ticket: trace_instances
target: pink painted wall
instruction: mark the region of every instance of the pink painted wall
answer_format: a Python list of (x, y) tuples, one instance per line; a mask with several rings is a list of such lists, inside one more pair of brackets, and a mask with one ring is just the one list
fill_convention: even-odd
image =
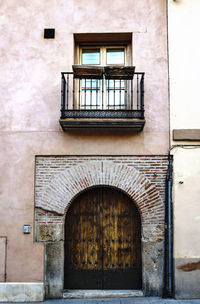
[[(7, 236), (8, 240), (7, 271), (7, 281), (17, 281), (38, 282), (43, 280), (43, 244), (35, 243), (33, 239), (34, 219), (34, 167), (35, 155), (50, 155), (54, 154), (83, 155), (89, 154), (112, 155), (141, 155), (166, 154), (168, 150), (168, 133), (169, 129), (168, 114), (167, 34), (166, 29), (166, 0), (114, 0), (110, 1), (104, 0), (57, 0), (41, 1), (11, 0), (0, 2), (1, 20), (1, 99), (0, 127), (1, 143), (1, 190), (0, 236)], [(63, 132), (59, 126), (60, 106), (60, 71), (70, 71), (74, 60), (73, 55), (73, 33), (93, 33), (115, 32), (133, 32), (132, 58), (137, 71), (145, 72), (145, 110), (146, 124), (143, 131), (136, 134), (119, 130), (107, 131), (97, 131)], [(52, 40), (43, 39), (43, 28), (56, 28), (56, 37)], [(30, 235), (23, 235), (23, 224), (31, 224), (32, 230)]]

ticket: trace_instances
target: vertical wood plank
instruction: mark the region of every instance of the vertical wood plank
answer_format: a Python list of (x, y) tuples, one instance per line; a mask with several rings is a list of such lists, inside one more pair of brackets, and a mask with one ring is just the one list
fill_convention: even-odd
[[(81, 194), (72, 204), (66, 216), (66, 227), (65, 264), (66, 273), (69, 272), (69, 276), (68, 281), (72, 281), (76, 289), (76, 282), (81, 281), (81, 288), (90, 288), (91, 284), (95, 281), (94, 288), (123, 288), (127, 286), (131, 288), (141, 286), (141, 228), (140, 217), (136, 207), (126, 194), (111, 188), (103, 187), (98, 187), (87, 191)], [(134, 277), (136, 284), (131, 283)], [(127, 282), (120, 282), (119, 275), (122, 280)]]

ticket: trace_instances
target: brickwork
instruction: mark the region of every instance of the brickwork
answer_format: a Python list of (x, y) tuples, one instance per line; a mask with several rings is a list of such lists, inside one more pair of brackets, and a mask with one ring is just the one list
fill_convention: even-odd
[(141, 215), (143, 225), (154, 224), (163, 224), (164, 206), (165, 179), (167, 168), (167, 156), (139, 156), (95, 157), (90, 156), (86, 157), (70, 156), (38, 156), (36, 159), (36, 180), (35, 195), (36, 217), (37, 223), (44, 223), (63, 222), (64, 215), (74, 197), (75, 197), (82, 191), (90, 187), (100, 185), (105, 185), (119, 188), (130, 196), (137, 205)]
[(48, 286), (55, 286), (55, 281), (61, 292), (63, 287), (64, 265), (64, 227), (65, 215), (73, 199), (83, 191), (89, 187), (102, 186), (110, 186), (120, 189), (130, 196), (138, 208), (141, 216), (142, 228), (142, 270), (143, 290), (145, 295), (161, 295), (163, 280), (164, 234), (164, 218), (165, 180), (168, 161), (166, 156), (80, 156), (37, 156), (36, 161), (35, 194), (35, 229), (37, 241), (45, 242), (46, 253), (45, 258), (46, 264), (52, 267), (46, 269), (46, 277), (48, 282)]

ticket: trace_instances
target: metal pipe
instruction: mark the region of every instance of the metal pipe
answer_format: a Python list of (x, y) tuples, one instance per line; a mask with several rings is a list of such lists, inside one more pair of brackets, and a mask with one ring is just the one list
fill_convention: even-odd
[(7, 251), (8, 239), (9, 238), (5, 237), (5, 276), (4, 277), (6, 283), (7, 280)]
[(168, 184), (168, 252), (169, 250), (168, 259), (168, 292), (170, 296), (172, 292), (172, 225), (171, 208), (171, 182), (169, 179)]
[(173, 264), (173, 228), (172, 207), (172, 159), (171, 155), (169, 155), (168, 160), (168, 171), (166, 181), (166, 200), (165, 221), (165, 257), (164, 282), (163, 297), (166, 298), (173, 298), (174, 296)]

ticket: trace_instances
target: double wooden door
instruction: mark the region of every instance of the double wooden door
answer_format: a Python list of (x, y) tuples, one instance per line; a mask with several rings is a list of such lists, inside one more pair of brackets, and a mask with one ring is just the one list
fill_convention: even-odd
[(137, 209), (134, 205), (130, 198), (120, 191), (110, 188), (100, 187), (88, 190), (77, 197), (70, 207), (66, 215), (65, 248), (65, 289), (141, 289), (141, 229), (140, 216)]

